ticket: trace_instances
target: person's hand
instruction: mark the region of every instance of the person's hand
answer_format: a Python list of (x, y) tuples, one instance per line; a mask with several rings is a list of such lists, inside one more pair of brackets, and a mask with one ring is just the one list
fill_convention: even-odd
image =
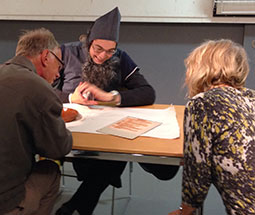
[(181, 211), (179, 210), (177, 210), (175, 211), (171, 212), (167, 215), (181, 215)]
[[(168, 215), (193, 215), (196, 210), (196, 208), (194, 208), (184, 203), (183, 202), (179, 210), (174, 211), (169, 213)], [(182, 211), (181, 209), (182, 207)]]
[(84, 82), (82, 86), (83, 92), (83, 94), (88, 94), (88, 93), (92, 95), (92, 97), (98, 101), (108, 102), (113, 101), (114, 96), (112, 95), (114, 94), (105, 91), (101, 89), (94, 85), (87, 82)]
[(74, 103), (85, 105), (96, 105), (97, 103), (97, 102), (93, 100), (89, 100), (89, 99), (84, 97), (83, 94), (85, 93), (87, 85), (86, 84), (81, 82), (77, 87), (74, 92), (71, 96), (71, 102)]

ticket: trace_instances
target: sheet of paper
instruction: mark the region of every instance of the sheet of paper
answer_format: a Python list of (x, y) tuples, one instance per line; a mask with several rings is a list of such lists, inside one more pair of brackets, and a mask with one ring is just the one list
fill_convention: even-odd
[(72, 131), (75, 132), (100, 133), (97, 130), (104, 127), (109, 125), (128, 116), (133, 117), (149, 120), (161, 123), (160, 125), (145, 133), (140, 136), (146, 136), (158, 138), (172, 139), (180, 137), (180, 131), (178, 123), (176, 118), (176, 114), (174, 106), (164, 109), (157, 109), (135, 108), (126, 108), (110, 107), (106, 107), (90, 108), (86, 106), (75, 104), (64, 104), (64, 106), (75, 109), (82, 115), (81, 119), (68, 123), (66, 123), (67, 128)]
[(126, 138), (131, 139), (133, 139), (160, 125), (161, 123), (144, 119), (133, 117), (128, 116), (120, 120), (102, 128), (97, 130), (99, 132), (106, 133), (104, 134), (109, 134)]

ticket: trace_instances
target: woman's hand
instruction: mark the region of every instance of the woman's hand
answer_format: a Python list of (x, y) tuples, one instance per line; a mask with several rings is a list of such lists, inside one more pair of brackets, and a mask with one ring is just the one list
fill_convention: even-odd
[(175, 211), (171, 212), (167, 215), (181, 215), (181, 211), (179, 210), (177, 210)]
[(108, 102), (113, 100), (113, 96), (112, 94), (101, 89), (94, 85), (87, 82), (84, 82), (82, 86), (83, 86), (83, 94), (90, 94), (95, 100), (100, 101)]
[(179, 210), (174, 211), (169, 213), (168, 215), (194, 215), (196, 211), (196, 208), (194, 208), (184, 203), (183, 202)]
[(83, 96), (84, 92), (85, 93), (87, 85), (84, 83), (80, 82), (80, 83), (71, 96), (71, 103), (75, 103), (85, 105), (96, 105), (97, 103), (96, 101), (92, 100), (90, 100), (90, 99)]

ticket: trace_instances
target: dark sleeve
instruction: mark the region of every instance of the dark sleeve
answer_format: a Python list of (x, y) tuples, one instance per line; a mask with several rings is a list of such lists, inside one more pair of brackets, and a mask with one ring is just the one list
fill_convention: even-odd
[(66, 46), (65, 45), (63, 49), (62, 47), (62, 52), (64, 64), (65, 64), (63, 72), (64, 76), (62, 90), (65, 93), (69, 93), (67, 94), (73, 93), (75, 89), (79, 84), (81, 82), (82, 66), (84, 62), (85, 58), (82, 47), (80, 43), (73, 43), (73, 44)]
[(62, 102), (63, 103), (69, 103), (69, 93), (66, 93), (56, 88), (54, 88), (55, 93), (56, 93)]
[(75, 89), (79, 84), (81, 80), (82, 66), (84, 62), (85, 58), (81, 43), (79, 42), (73, 42), (71, 43), (65, 44), (61, 46), (62, 55), (62, 59), (64, 62), (64, 67), (62, 71), (60, 73), (60, 77), (54, 82), (53, 86), (56, 93), (60, 98), (63, 102), (69, 102), (68, 99), (69, 94), (74, 92)]
[(139, 71), (140, 70), (130, 57), (124, 52), (122, 52), (120, 59), (120, 67), (122, 75), (122, 81), (123, 85), (126, 90), (122, 91), (120, 91), (121, 99), (121, 106), (130, 106), (149, 105), (154, 103), (155, 99), (155, 91), (153, 88)]
[(63, 120), (61, 116), (62, 107), (62, 103), (52, 90), (48, 89), (47, 91), (45, 90), (42, 100), (39, 107), (35, 108), (31, 105), (30, 113), (33, 111), (41, 110), (35, 114), (37, 118), (37, 123), (32, 125), (33, 135), (33, 140), (35, 147), (36, 153), (42, 156), (54, 159), (57, 159), (62, 157), (69, 153), (72, 147), (72, 136), (71, 132), (67, 129)]

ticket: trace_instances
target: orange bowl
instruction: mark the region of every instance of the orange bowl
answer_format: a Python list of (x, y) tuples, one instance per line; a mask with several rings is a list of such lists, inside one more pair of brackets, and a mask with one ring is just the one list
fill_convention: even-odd
[(61, 115), (65, 123), (66, 122), (70, 122), (75, 120), (78, 114), (78, 111), (75, 110), (70, 108), (63, 108), (62, 111)]

